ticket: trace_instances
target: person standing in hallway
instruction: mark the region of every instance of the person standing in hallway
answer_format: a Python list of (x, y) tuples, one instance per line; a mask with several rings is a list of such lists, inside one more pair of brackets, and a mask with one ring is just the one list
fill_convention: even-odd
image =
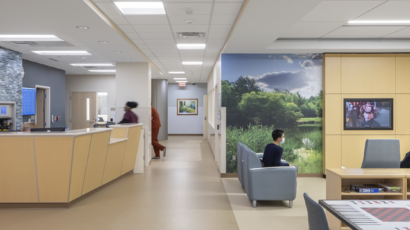
[(158, 138), (159, 130), (161, 126), (159, 115), (157, 111), (153, 105), (152, 105), (151, 109), (152, 121), (152, 127), (151, 125), (152, 131), (152, 145), (154, 149), (155, 155), (156, 156), (151, 159), (160, 159), (160, 151), (163, 151), (163, 155), (165, 158), (166, 152), (166, 147), (162, 145), (158, 142)]
[(120, 124), (129, 123), (138, 123), (138, 118), (136, 114), (132, 112), (132, 109), (136, 108), (138, 105), (138, 103), (137, 102), (133, 102), (129, 101), (130, 102), (127, 102), (124, 108), (125, 113), (122, 120), (118, 123)]

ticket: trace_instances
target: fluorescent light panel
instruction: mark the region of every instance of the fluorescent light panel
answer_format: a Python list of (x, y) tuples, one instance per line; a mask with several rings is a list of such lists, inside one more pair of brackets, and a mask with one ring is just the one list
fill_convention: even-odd
[(186, 80), (188, 78), (172, 78), (175, 80)]
[(185, 72), (183, 71), (169, 71), (169, 74), (185, 74)]
[(114, 66), (113, 64), (109, 63), (78, 63), (74, 64), (70, 64), (73, 66)]
[(194, 50), (205, 49), (206, 45), (207, 44), (177, 44), (178, 49), (183, 50)]
[(42, 55), (92, 55), (86, 51), (31, 51), (33, 52)]
[(0, 41), (64, 41), (54, 35), (0, 35)]
[(108, 72), (106, 73), (111, 72), (116, 72), (116, 70), (89, 70), (89, 72)]
[(183, 65), (201, 65), (204, 63), (202, 62), (182, 62)]
[(410, 25), (410, 20), (351, 20), (353, 21), (349, 21), (348, 24), (358, 24), (375, 25)]
[(164, 6), (162, 2), (114, 2), (121, 12), (125, 15), (162, 15), (166, 14), (165, 11)]

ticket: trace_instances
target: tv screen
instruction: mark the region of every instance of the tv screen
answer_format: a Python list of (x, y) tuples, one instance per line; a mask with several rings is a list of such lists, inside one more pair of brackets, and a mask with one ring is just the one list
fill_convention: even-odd
[(22, 88), (22, 115), (35, 115), (36, 113), (36, 89), (34, 88)]
[(344, 130), (393, 130), (393, 98), (379, 99), (372, 99), (361, 98), (359, 99), (344, 99)]

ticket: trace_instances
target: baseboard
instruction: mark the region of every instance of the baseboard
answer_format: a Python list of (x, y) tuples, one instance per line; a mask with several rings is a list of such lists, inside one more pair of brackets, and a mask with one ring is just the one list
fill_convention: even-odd
[(11, 208), (15, 209), (16, 208), (68, 208), (81, 201), (87, 198), (101, 190), (111, 185), (124, 177), (129, 175), (132, 174), (132, 170), (111, 181), (81, 196), (70, 202), (66, 203), (0, 203), (0, 208), (2, 209)]
[[(321, 173), (299, 173), (298, 172), (297, 177), (316, 177), (323, 178), (323, 174)], [(221, 178), (237, 178), (238, 176), (238, 174), (236, 173), (221, 173)]]
[(203, 136), (203, 134), (168, 134), (168, 136)]

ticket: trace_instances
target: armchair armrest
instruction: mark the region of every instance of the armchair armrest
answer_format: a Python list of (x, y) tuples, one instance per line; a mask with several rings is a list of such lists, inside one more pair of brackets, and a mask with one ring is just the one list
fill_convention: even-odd
[(249, 175), (249, 180), (248, 197), (252, 200), (294, 200), (296, 196), (297, 182), (296, 180), (297, 174), (296, 168), (287, 166), (280, 167), (253, 168), (248, 171)]

